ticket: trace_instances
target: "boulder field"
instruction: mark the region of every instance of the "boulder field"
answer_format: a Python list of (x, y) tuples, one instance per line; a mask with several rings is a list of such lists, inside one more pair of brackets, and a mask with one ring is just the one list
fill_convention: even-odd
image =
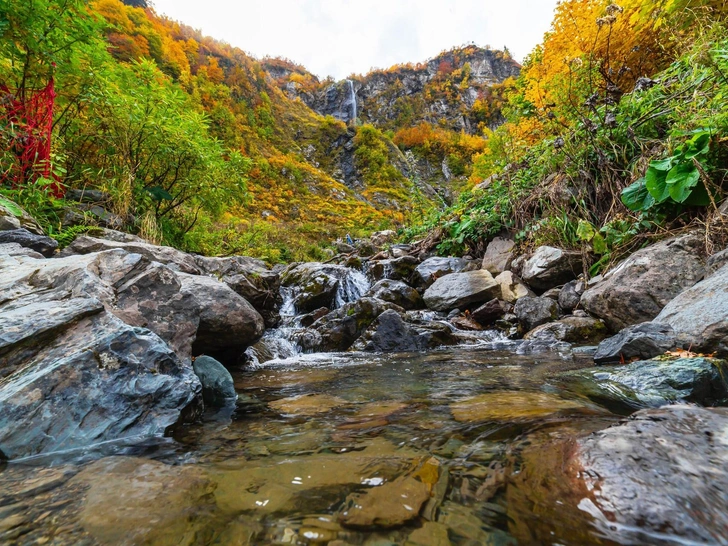
[[(703, 256), (698, 233), (688, 233), (641, 248), (600, 278), (584, 279), (581, 254), (546, 246), (519, 257), (511, 240), (501, 237), (490, 242), (483, 259), (432, 256), (413, 245), (391, 245), (391, 232), (339, 247), (344, 251), (327, 263), (300, 263), (274, 268), (248, 257), (208, 258), (145, 242), (138, 237), (106, 229), (80, 236), (59, 253), (27, 215), (16, 217), (0, 212), (0, 294), (0, 457), (14, 459), (137, 436), (160, 435), (183, 422), (196, 419), (204, 408), (235, 405), (235, 391), (227, 368), (295, 356), (303, 352), (397, 352), (424, 351), (452, 345), (525, 338), (520, 352), (587, 344), (596, 364), (612, 364), (553, 379), (567, 389), (576, 386), (595, 400), (624, 412), (681, 401), (720, 406), (725, 402), (722, 361), (677, 351), (689, 349), (719, 358), (728, 357), (728, 264), (719, 256)], [(665, 360), (668, 350), (683, 359)]]

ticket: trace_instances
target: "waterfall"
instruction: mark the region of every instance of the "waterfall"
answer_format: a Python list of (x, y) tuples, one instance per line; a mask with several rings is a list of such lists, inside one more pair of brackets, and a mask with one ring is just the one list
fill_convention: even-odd
[(352, 119), (355, 124), (358, 116), (357, 105), (357, 99), (353, 81), (351, 80), (347, 80), (349, 85), (350, 93), (350, 102), (352, 109)]

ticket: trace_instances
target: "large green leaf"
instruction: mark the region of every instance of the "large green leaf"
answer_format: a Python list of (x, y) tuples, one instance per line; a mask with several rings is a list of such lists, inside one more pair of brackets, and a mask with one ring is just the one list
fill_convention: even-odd
[(651, 166), (648, 170), (645, 177), (645, 185), (650, 194), (654, 199), (656, 203), (661, 203), (667, 200), (670, 196), (668, 187), (666, 183), (667, 172), (655, 169)]
[(688, 198), (700, 179), (700, 174), (696, 166), (690, 162), (682, 162), (677, 165), (668, 173), (665, 181), (670, 197), (675, 201), (679, 203), (684, 203)]
[(667, 171), (671, 170), (674, 164), (675, 160), (674, 156), (672, 156), (662, 160), (655, 160), (650, 162), (649, 168), (659, 171), (663, 171), (667, 172)]
[(650, 208), (655, 202), (655, 201), (647, 189), (645, 182), (645, 178), (641, 178), (626, 188), (622, 192), (621, 199), (624, 205), (629, 209), (635, 211), (644, 211)]

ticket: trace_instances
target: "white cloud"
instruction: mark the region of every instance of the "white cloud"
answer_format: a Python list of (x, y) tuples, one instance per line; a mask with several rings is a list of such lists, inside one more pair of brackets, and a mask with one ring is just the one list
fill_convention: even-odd
[(304, 65), (312, 72), (322, 77), (330, 75), (340, 79), (352, 73), (365, 73), (371, 68), (385, 68), (398, 63), (423, 61), (453, 46), (472, 43), (500, 48), (507, 46), (516, 58), (521, 60), (538, 44), (549, 27), (557, 0), (358, 0), (152, 0), (156, 10), (259, 57), (282, 56)]

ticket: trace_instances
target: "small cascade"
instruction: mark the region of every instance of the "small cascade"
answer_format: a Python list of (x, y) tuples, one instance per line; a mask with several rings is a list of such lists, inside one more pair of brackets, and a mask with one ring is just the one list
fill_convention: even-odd
[(352, 80), (347, 80), (349, 85), (350, 93), (350, 103), (352, 111), (352, 119), (355, 124), (358, 117), (357, 98), (356, 93), (354, 88), (354, 84)]
[(295, 291), (294, 287), (289, 287), (281, 286), (279, 290), (282, 300), (282, 302), (279, 313), (284, 322), (290, 322), (291, 319), (295, 318), (296, 313), (295, 306)]
[(334, 309), (338, 309), (345, 304), (353, 302), (361, 298), (371, 287), (371, 283), (365, 274), (360, 271), (353, 269), (347, 269), (344, 274), (340, 279), (334, 303)]

